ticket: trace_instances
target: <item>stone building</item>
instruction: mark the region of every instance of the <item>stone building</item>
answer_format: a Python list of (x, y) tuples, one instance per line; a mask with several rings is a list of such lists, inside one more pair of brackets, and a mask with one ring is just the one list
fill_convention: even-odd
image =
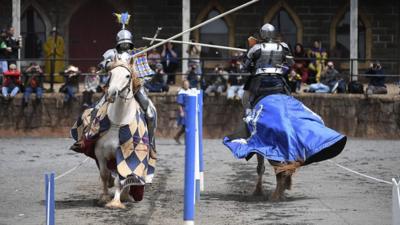
[[(133, 32), (136, 46), (144, 46), (149, 43), (142, 40), (142, 36), (153, 36), (157, 27), (163, 27), (159, 37), (166, 38), (180, 32), (182, 28), (182, 0), (62, 0), (21, 0), (21, 33), (25, 39), (25, 47), (22, 53), (22, 58), (42, 58), (41, 46), (53, 26), (57, 26), (65, 41), (66, 58), (87, 58), (98, 59), (105, 50), (114, 45), (115, 34), (119, 28), (111, 13), (129, 11), (133, 16), (129, 28)], [(320, 40), (331, 56), (337, 58), (349, 58), (349, 45), (350, 27), (349, 0), (261, 0), (256, 3), (227, 16), (209, 25), (191, 33), (192, 37), (202, 42), (241, 47), (246, 48), (246, 38), (257, 31), (260, 26), (266, 22), (270, 22), (276, 25), (282, 36), (290, 44), (301, 43), (307, 48), (311, 47), (313, 41)], [(359, 59), (379, 59), (390, 73), (400, 74), (400, 64), (393, 60), (400, 60), (400, 0), (389, 0), (382, 2), (374, 0), (363, 0), (358, 2), (359, 8)], [(246, 2), (245, 0), (205, 0), (201, 1), (191, 1), (191, 24), (194, 25)], [(4, 27), (12, 23), (12, 0), (0, 0), (0, 26)], [(340, 69), (346, 70), (349, 66), (348, 60), (338, 62)], [(368, 65), (361, 60), (359, 66), (361, 71)], [(228, 52), (223, 52), (221, 57), (229, 57)]]

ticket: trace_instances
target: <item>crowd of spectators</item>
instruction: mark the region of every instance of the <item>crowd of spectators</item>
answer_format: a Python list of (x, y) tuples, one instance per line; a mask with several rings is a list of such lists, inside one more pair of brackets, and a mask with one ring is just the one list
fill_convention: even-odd
[[(365, 73), (369, 82), (365, 90), (361, 83), (356, 81), (350, 81), (348, 75), (343, 75), (333, 61), (329, 59), (328, 53), (320, 41), (314, 41), (311, 47), (307, 50), (302, 44), (298, 43), (293, 47), (293, 55), (295, 59), (295, 63), (292, 67), (287, 69), (286, 78), (290, 91), (295, 92), (303, 91), (311, 93), (315, 92), (320, 93), (359, 93), (374, 94), (387, 94), (387, 89), (385, 82), (385, 78), (382, 66), (379, 62), (373, 62)], [(244, 93), (243, 88), (248, 75), (243, 69), (241, 64), (244, 52), (233, 52), (230, 59), (205, 59), (215, 50), (210, 48), (200, 48), (202, 46), (190, 45), (187, 51), (189, 58), (188, 63), (189, 69), (183, 75), (182, 80), (187, 80), (190, 88), (203, 89), (206, 96), (226, 94), (228, 100), (240, 100)], [(37, 63), (31, 63), (27, 66), (23, 66), (21, 71), (18, 70), (18, 52), (22, 45), (22, 39), (14, 35), (14, 27), (0, 30), (0, 76), (1, 92), (4, 99), (9, 102), (18, 92), (23, 92), (23, 106), (28, 105), (32, 94), (36, 94), (36, 102), (40, 102), (45, 91), (43, 84), (45, 75), (43, 67)], [(148, 53), (148, 63), (155, 73), (153, 77), (148, 78), (144, 85), (149, 92), (168, 92), (171, 85), (182, 82), (176, 79), (177, 72), (180, 66), (180, 57), (179, 52), (172, 43), (166, 43), (159, 49), (154, 49)], [(96, 72), (97, 68), (92, 66), (82, 77), (82, 72), (76, 66), (70, 65), (60, 72), (64, 77), (64, 83), (58, 91), (64, 94), (64, 102), (76, 101), (75, 95), (79, 90), (79, 82), (84, 83), (82, 104), (84, 108), (93, 106), (93, 93), (101, 92), (108, 79), (106, 75), (99, 76)], [(210, 67), (210, 61), (214, 60), (214, 66)]]

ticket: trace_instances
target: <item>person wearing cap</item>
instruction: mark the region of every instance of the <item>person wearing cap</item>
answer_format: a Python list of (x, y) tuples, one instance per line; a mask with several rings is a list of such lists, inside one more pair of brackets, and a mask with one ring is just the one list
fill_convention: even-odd
[(70, 64), (64, 72), (64, 85), (60, 88), (60, 92), (62, 92), (65, 94), (64, 97), (64, 102), (68, 102), (72, 100), (76, 99), (75, 95), (77, 84), (78, 86), (80, 72), (78, 68)]
[(59, 33), (55, 27), (54, 26), (51, 32), (43, 46), (45, 61), (45, 68), (44, 70), (46, 74), (50, 74), (51, 72), (51, 64), (53, 59), (55, 59), (54, 66), (54, 72), (56, 76), (54, 77), (54, 81), (58, 82), (62, 82), (62, 78), (61, 76), (57, 76), (63, 70), (64, 66), (64, 40), (59, 34)]
[(17, 66), (14, 64), (10, 64), (9, 68), (10, 69), (4, 72), (3, 71), (4, 79), (4, 80), (2, 88), (2, 93), (6, 100), (7, 100), (13, 97), (19, 92), (20, 78), (21, 74), (19, 70), (17, 70)]

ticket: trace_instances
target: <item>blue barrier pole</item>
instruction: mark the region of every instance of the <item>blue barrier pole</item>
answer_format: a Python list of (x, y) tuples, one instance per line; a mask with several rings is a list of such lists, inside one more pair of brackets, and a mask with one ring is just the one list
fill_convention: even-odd
[(196, 120), (195, 122), (196, 114), (196, 96), (188, 94), (185, 98), (185, 161), (185, 172), (184, 195), (184, 224), (187, 225), (194, 224), (194, 219), (195, 187), (195, 136)]
[(46, 197), (45, 195), (46, 203), (46, 225), (54, 225), (55, 223), (55, 189), (55, 184), (54, 179), (55, 181), (55, 176), (54, 172), (49, 173), (51, 174), (45, 174), (45, 185)]
[(202, 143), (203, 137), (203, 131), (202, 127), (203, 123), (203, 90), (200, 90), (200, 92), (198, 96), (198, 103), (199, 107), (198, 114), (199, 132), (198, 130), (199, 138), (199, 160), (200, 166), (199, 164), (200, 174), (200, 191), (204, 191), (204, 170), (203, 151), (203, 141)]

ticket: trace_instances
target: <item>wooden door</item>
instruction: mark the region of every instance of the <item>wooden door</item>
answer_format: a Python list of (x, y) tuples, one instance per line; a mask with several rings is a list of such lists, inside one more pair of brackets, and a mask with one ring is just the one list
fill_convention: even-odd
[[(92, 0), (81, 6), (79, 10), (75, 12), (71, 19), (69, 26), (69, 58), (71, 58), (70, 63), (76, 65), (83, 72), (87, 72), (90, 66), (97, 66), (101, 59), (103, 54), (106, 50), (114, 47), (116, 43), (116, 35), (122, 26), (117, 23), (114, 15), (115, 9), (107, 2), (103, 0), (97, 1)], [(81, 60), (73, 60), (78, 58)]]

